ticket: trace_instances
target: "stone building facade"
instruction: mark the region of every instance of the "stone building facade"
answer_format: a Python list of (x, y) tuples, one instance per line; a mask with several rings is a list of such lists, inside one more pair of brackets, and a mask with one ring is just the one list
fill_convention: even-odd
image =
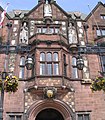
[[(4, 92), (3, 116), (4, 120), (62, 120), (105, 120), (105, 94), (103, 91), (95, 92), (93, 93), (90, 88), (90, 84), (95, 77), (105, 72), (105, 61), (104, 52), (101, 53), (95, 52), (90, 49), (90, 52), (85, 52), (86, 48), (90, 48), (99, 46), (104, 51), (105, 35), (105, 5), (100, 1), (96, 6), (86, 18), (82, 19), (81, 13), (75, 12), (71, 14), (64, 11), (55, 1), (51, 0), (39, 0), (37, 5), (33, 9), (29, 11), (15, 10), (7, 14), (6, 15), (3, 26), (0, 30), (0, 35), (2, 39), (1, 47), (8, 44), (11, 46), (18, 46), (18, 52), (10, 52), (7, 54), (5, 54), (0, 51), (0, 71), (3, 71), (5, 67), (9, 74), (18, 76), (19, 80), (19, 84), (17, 92), (13, 93)], [(27, 70), (25, 65), (25, 61), (28, 55), (32, 56), (34, 64), (31, 70)], [(76, 64), (77, 58), (80, 53), (84, 61), (84, 65), (83, 70), (78, 70)], [(22, 51), (21, 47), (22, 48), (28, 48), (29, 46), (29, 51)], [(8, 28), (6, 27), (7, 23), (11, 23), (12, 27)], [(0, 13), (4, 10), (0, 7)], [(79, 48), (83, 48), (82, 52)]]

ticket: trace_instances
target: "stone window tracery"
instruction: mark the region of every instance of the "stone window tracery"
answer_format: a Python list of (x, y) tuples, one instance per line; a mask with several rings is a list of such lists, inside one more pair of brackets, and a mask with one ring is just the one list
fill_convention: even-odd
[(45, 52), (47, 53), (42, 52), (41, 54), (40, 52), (40, 75), (59, 75), (59, 67), (58, 54), (57, 52), (51, 53), (53, 52)]
[(82, 112), (84, 113), (78, 113), (77, 115), (77, 119), (75, 120), (90, 120), (90, 114), (88, 113)]

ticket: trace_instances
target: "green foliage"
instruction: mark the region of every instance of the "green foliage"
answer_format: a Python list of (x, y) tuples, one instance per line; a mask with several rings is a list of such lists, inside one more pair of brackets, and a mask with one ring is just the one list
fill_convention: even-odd
[(5, 81), (4, 82), (4, 90), (7, 92), (16, 92), (18, 89), (18, 78), (15, 76), (7, 76)]
[(101, 91), (101, 90), (105, 91), (105, 78), (103, 76), (99, 76), (95, 78), (92, 83), (90, 87), (92, 91)]

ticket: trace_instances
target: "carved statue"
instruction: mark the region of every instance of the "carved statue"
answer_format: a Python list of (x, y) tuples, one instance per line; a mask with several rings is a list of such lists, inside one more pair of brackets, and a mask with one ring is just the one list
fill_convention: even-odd
[(48, 0), (46, 0), (46, 2), (44, 6), (44, 17), (52, 17), (52, 12), (51, 5), (50, 5)]
[(68, 27), (69, 31), (69, 35), (68, 33), (69, 40), (69, 44), (77, 44), (77, 38), (76, 31), (74, 26), (72, 26), (71, 22), (69, 25), (69, 29)]
[(84, 56), (84, 62), (83, 75), (84, 80), (85, 79), (89, 79), (90, 75), (89, 73), (88, 62), (87, 58)]
[(19, 41), (20, 39), (19, 43), (22, 44), (28, 44), (28, 30), (27, 23), (25, 21), (22, 26), (20, 32), (20, 34)]

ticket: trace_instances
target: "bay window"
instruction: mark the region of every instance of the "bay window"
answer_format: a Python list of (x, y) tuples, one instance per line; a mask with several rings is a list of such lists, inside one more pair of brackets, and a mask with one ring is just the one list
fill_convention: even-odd
[(55, 34), (59, 33), (60, 29), (58, 26), (50, 26), (52, 27), (48, 26), (37, 26), (37, 27), (36, 33), (49, 34)]
[(40, 75), (59, 75), (59, 64), (58, 57), (58, 53), (54, 52), (55, 53), (49, 52), (45, 52), (47, 53), (42, 52), (41, 54), (40, 52)]

